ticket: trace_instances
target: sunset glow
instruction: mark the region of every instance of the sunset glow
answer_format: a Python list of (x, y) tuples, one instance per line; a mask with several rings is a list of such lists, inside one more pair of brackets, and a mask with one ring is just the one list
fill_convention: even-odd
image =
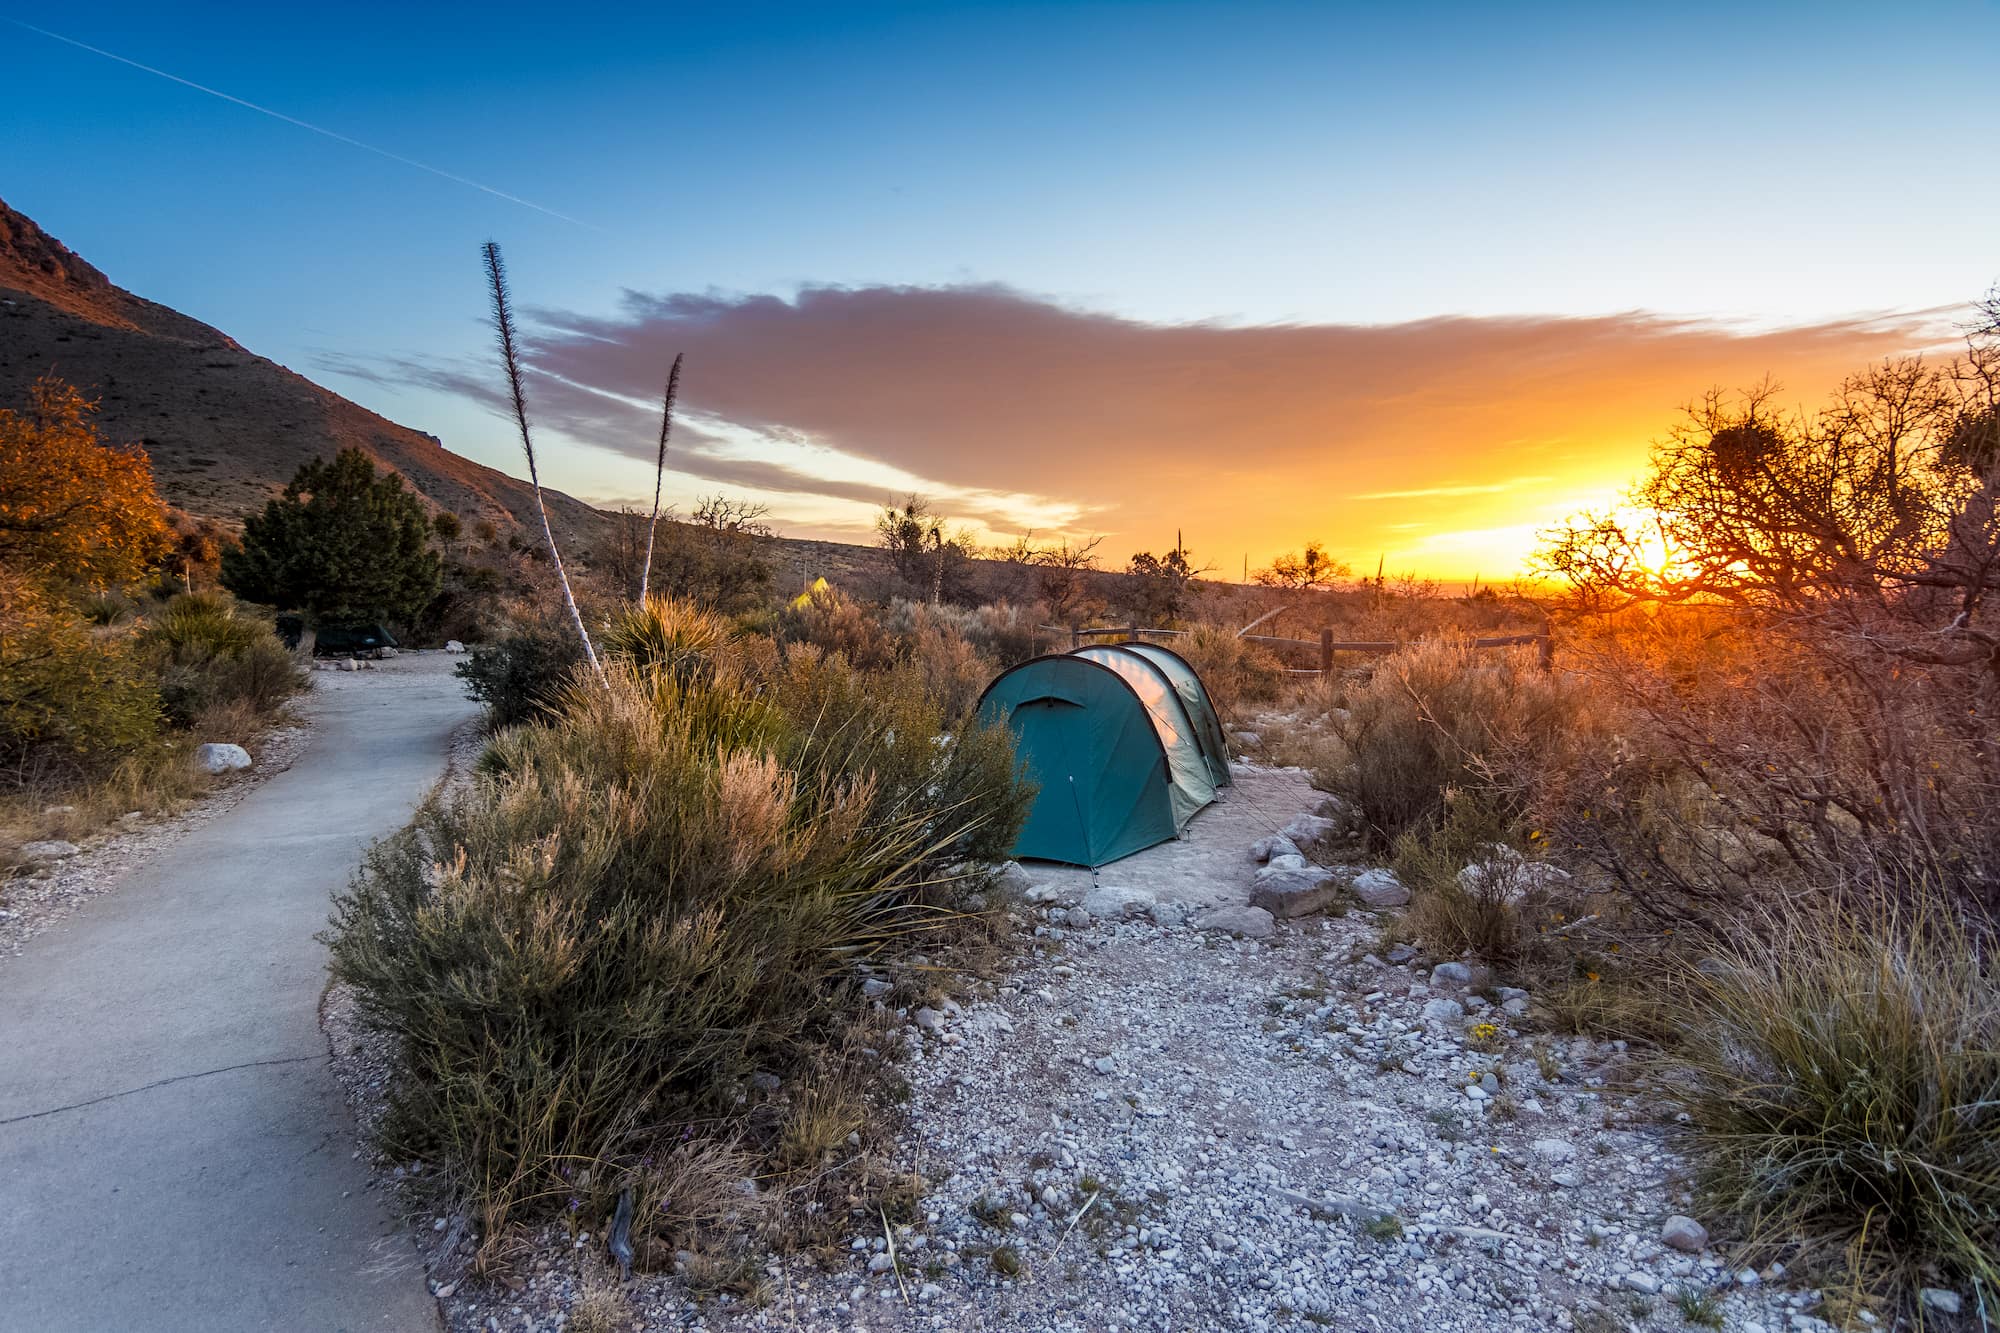
[[(529, 390), (549, 436), (549, 483), (599, 504), (650, 498), (651, 421), (667, 362), (688, 356), (667, 498), (682, 506), (716, 490), (766, 505), (784, 533), (867, 542), (881, 504), (920, 491), (978, 539), (1101, 534), (1110, 561), (1184, 537), (1201, 562), (1231, 577), (1314, 539), (1346, 561), (1453, 580), (1513, 578), (1549, 524), (1617, 501), (1682, 403), (1708, 389), (1777, 378), (1790, 402), (1816, 404), (1840, 376), (1877, 358), (1954, 341), (1957, 313), (1994, 279), (2000, 184), (1956, 148), (2000, 131), (1989, 79), (2000, 19), (1989, 4), (1942, 3), (1921, 23), (1888, 9), (1819, 7), (1708, 15), (1443, 6), (1397, 11), (1320, 6), (793, 9), (603, 14), (586, 23), (523, 8), (473, 34), (443, 13), (353, 11), (226, 26), (123, 4), (82, 4), (43, 29), (0, 28), (14, 75), (9, 196), (128, 283), (480, 462), (513, 467), (514, 447), (487, 362), (473, 250), (489, 235), (506, 243), (522, 302)], [(1833, 209), (1806, 202), (1892, 161), (1896, 189), (1848, 188)], [(1751, 85), (1715, 41), (1726, 26), (1732, 50), (1761, 52)], [(1909, 199), (1951, 198), (1913, 230)]]

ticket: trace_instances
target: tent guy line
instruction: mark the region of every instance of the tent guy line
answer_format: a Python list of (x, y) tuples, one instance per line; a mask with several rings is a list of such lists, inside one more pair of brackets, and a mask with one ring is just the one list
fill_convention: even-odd
[(349, 146), (359, 149), (568, 223), (594, 231), (605, 230), (596, 225), (486, 184), (292, 116), (70, 37), (6, 16), (5, 21), (16, 27), (147, 73)]

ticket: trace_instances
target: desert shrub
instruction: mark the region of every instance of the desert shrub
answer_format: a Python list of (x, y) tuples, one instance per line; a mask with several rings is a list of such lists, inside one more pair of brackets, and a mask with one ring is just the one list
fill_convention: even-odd
[(976, 643), (986, 624), (980, 610), (899, 600), (890, 607), (883, 619), (883, 627), (892, 636), (900, 658), (915, 667), (946, 722), (955, 723), (969, 713), (985, 688), (999, 672), (999, 664), (981, 652)]
[(1579, 628), (1567, 656), (1591, 674), (1622, 719), (1618, 744), (1573, 752), (1566, 781), (1574, 795), (1550, 804), (1564, 854), (1593, 866), (1661, 924), (1725, 922), (1745, 900), (1784, 889), (1842, 893), (1849, 884), (1960, 903), (1977, 920), (2000, 908), (2000, 770), (1995, 769), (1989, 691), (1960, 667), (1882, 662), (1863, 638), (1803, 618), (1773, 623), (1711, 608), (1672, 608)]
[(1053, 639), (1041, 629), (1033, 609), (1007, 602), (989, 603), (974, 608), (945, 604), (937, 605), (897, 598), (880, 620), (887, 632), (898, 639), (913, 638), (928, 628), (950, 631), (968, 642), (974, 650), (1000, 667), (1016, 665), (1050, 649)]
[[(1527, 944), (1522, 878), (1504, 870), (1517, 830), (1512, 815), (1482, 792), (1454, 792), (1436, 823), (1405, 830), (1394, 842), (1394, 869), (1412, 895), (1408, 924), (1432, 951), (1448, 958), (1469, 954), (1487, 962), (1504, 966), (1518, 963)], [(1461, 878), (1462, 868), (1479, 863), (1485, 873)]]
[(159, 694), (125, 633), (94, 631), (57, 596), (0, 568), (0, 765), (12, 785), (59, 781), (103, 770), (125, 752), (144, 746), (156, 735), (161, 720)]
[(867, 610), (821, 578), (786, 605), (777, 618), (776, 631), (782, 642), (811, 644), (829, 654), (837, 654), (861, 669), (877, 669), (893, 665), (897, 656), (895, 640)]
[(1674, 978), (1678, 1041), (1662, 1059), (1659, 1093), (1682, 1112), (1707, 1201), (1739, 1219), (1752, 1246), (1802, 1245), (1822, 1259), (1847, 1259), (1863, 1282), (1903, 1288), (1938, 1284), (1938, 1273), (2000, 1287), (2000, 988), (1991, 963), (1948, 906), (1916, 910), (1883, 908), (1870, 918), (1827, 909), (1777, 908), (1754, 933), (1718, 946)]
[(1200, 676), (1219, 712), (1226, 718), (1237, 718), (1247, 705), (1272, 702), (1277, 699), (1288, 678), (1283, 665), (1264, 646), (1248, 642), (1226, 627), (1199, 624), (1169, 646), (1189, 661)]
[(1600, 728), (1587, 686), (1576, 677), (1540, 671), (1527, 654), (1474, 649), (1467, 640), (1445, 638), (1413, 645), (1383, 659), (1367, 682), (1348, 691), (1346, 712), (1334, 714), (1334, 726), (1347, 750), (1343, 763), (1315, 774), (1316, 783), (1350, 801), (1361, 814), (1372, 843), (1387, 849), (1405, 832), (1429, 832), (1443, 821), (1452, 792), (1477, 789), (1496, 820), (1510, 823), (1524, 816), (1544, 794), (1537, 785), (1542, 773), (1575, 749), (1597, 743)]
[[(373, 1021), (400, 1037), (402, 1065), (385, 1144), (436, 1164), (484, 1210), (482, 1234), (494, 1237), (511, 1213), (603, 1208), (625, 1187), (642, 1199), (667, 1199), (675, 1144), (718, 1141), (746, 1129), (737, 1095), (748, 1073), (806, 1067), (858, 1004), (851, 987), (855, 959), (899, 950), (949, 920), (950, 862), (1012, 843), (1024, 810), (1005, 735), (974, 730), (938, 737), (935, 710), (913, 678), (863, 677), (841, 658), (796, 645), (768, 690), (754, 691), (726, 661), (698, 674), (611, 662), (608, 685), (577, 684), (543, 722), (501, 732), (469, 791), (427, 803), (410, 830), (376, 847), (338, 907), (330, 940), (337, 976), (355, 986)], [(663, 1214), (650, 1205), (637, 1211), (635, 1246), (665, 1241)]]
[(206, 715), (214, 726), (227, 714), (232, 722), (251, 725), (305, 687), (305, 676), (296, 658), (278, 638), (270, 622), (246, 614), (226, 593), (201, 592), (179, 594), (145, 624), (138, 636), (139, 647), (158, 671), (160, 700), (170, 723), (184, 727)]
[(581, 647), (572, 632), (545, 625), (522, 628), (491, 643), (474, 647), (466, 660), (455, 667), (455, 673), (465, 682), (466, 696), (488, 707), (491, 726), (504, 727), (548, 716), (553, 713), (576, 668), (583, 662)]

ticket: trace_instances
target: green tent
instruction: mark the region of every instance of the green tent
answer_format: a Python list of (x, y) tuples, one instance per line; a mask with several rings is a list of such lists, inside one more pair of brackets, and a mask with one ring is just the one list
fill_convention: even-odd
[[(1002, 673), (982, 696), (977, 713), (982, 721), (1007, 725), (1015, 737), (1017, 756), (1039, 791), (1013, 852), (1018, 856), (1092, 866), (1102, 865), (1179, 835), (1196, 813), (1215, 798), (1217, 785), (1195, 719), (1169, 670), (1149, 656), (1116, 648), (1095, 648), (1034, 659)], [(1192, 684), (1203, 707), (1213, 713), (1197, 677)]]
[(1210, 770), (1212, 780), (1218, 788), (1231, 784), (1227, 749), (1219, 719), (1210, 697), (1193, 666), (1182, 656), (1160, 645), (1138, 641), (1081, 649), (1081, 655), (1112, 653), (1137, 654), (1155, 665), (1167, 679), (1180, 698), (1193, 725), (1197, 742)]

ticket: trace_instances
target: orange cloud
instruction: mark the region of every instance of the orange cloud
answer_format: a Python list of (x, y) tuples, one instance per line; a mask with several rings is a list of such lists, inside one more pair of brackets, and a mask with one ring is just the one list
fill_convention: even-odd
[[(1938, 311), (1758, 330), (1634, 313), (1598, 317), (1438, 318), (1385, 326), (1152, 324), (1067, 307), (1000, 286), (807, 288), (794, 297), (631, 293), (609, 318), (542, 309), (526, 343), (536, 401), (583, 451), (572, 456), (565, 488), (596, 494), (639, 493), (660, 376), (676, 351), (688, 354), (683, 396), (693, 423), (676, 466), (697, 479), (770, 497), (778, 520), (809, 510), (819, 531), (852, 531), (873, 505), (914, 484), (990, 533), (1030, 527), (1104, 533), (1113, 556), (1168, 546), (1179, 529), (1199, 555), (1231, 573), (1316, 538), (1359, 567), (1377, 562), (1446, 578), (1513, 575), (1539, 528), (1585, 506), (1613, 501), (1683, 403), (1711, 385), (1737, 386), (1771, 375), (1808, 402), (1867, 361), (1938, 340)], [(488, 376), (404, 366), (394, 373), (485, 397)]]

